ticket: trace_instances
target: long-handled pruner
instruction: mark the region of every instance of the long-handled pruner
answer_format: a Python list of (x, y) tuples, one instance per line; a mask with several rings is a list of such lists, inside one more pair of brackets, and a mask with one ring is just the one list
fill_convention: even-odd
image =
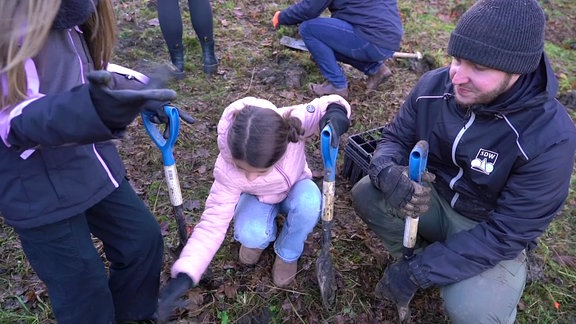
[(321, 151), (324, 167), (324, 172), (322, 196), (322, 212), (321, 216), (322, 224), (322, 246), (316, 263), (317, 277), (321, 294), (323, 306), (328, 310), (330, 309), (335, 300), (336, 291), (334, 270), (329, 250), (330, 250), (331, 229), (332, 225), (335, 190), (336, 163), (338, 152), (338, 145), (332, 147), (334, 133), (332, 128), (329, 123), (322, 130), (320, 135), (321, 147)]
[(179, 241), (179, 245), (175, 252), (178, 254), (186, 243), (188, 235), (187, 225), (183, 213), (183, 202), (178, 175), (175, 161), (173, 153), (173, 149), (179, 133), (180, 123), (180, 119), (178, 109), (172, 106), (167, 105), (163, 107), (169, 119), (168, 139), (164, 138), (164, 136), (159, 130), (155, 123), (151, 121), (153, 114), (149, 112), (145, 111), (141, 113), (143, 123), (148, 134), (153, 141), (160, 150), (162, 155), (165, 176), (171, 202), (178, 229)]

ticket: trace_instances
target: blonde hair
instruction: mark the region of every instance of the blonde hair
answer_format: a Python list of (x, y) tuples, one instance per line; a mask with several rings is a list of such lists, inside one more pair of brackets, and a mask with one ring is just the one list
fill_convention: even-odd
[[(27, 83), (24, 65), (27, 59), (34, 57), (42, 49), (60, 7), (61, 0), (30, 0), (6, 1), (2, 0), (0, 4), (0, 28), (1, 32), (0, 39), (0, 73), (4, 85), (0, 87), (0, 110), (9, 109), (27, 98)], [(86, 35), (89, 49), (94, 62), (95, 69), (101, 69), (106, 66), (112, 55), (116, 40), (116, 22), (111, 0), (99, 0), (95, 12), (81, 28)]]

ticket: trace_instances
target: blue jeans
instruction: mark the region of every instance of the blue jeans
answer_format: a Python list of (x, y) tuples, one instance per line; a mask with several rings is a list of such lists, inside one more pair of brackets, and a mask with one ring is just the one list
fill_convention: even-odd
[[(526, 255), (524, 251), (512, 260), (501, 261), (492, 268), (472, 277), (440, 288), (446, 311), (452, 323), (514, 323), (516, 315), (516, 307), (520, 300), (525, 286), (527, 272)], [(378, 236), (392, 256), (398, 258), (402, 256), (402, 246), (404, 227), (404, 217), (397, 210), (390, 207), (382, 197), (382, 193), (373, 186), (368, 176), (364, 176), (352, 189), (354, 208), (357, 214)], [(433, 186), (429, 211), (419, 218), (418, 230), (417, 251), (423, 249), (432, 242), (443, 241), (448, 237), (465, 230), (475, 227), (479, 223), (461, 215), (454, 211), (446, 200), (439, 196)]]
[(376, 46), (366, 40), (356, 33), (353, 26), (347, 22), (336, 18), (319, 17), (302, 22), (299, 29), (302, 38), (307, 47), (320, 70), (321, 74), (335, 87), (340, 89), (347, 87), (347, 81), (346, 77), (337, 62), (342, 62), (350, 65), (367, 75), (372, 75), (377, 72), (385, 60), (391, 57), (394, 52), (390, 50)]
[[(46, 284), (55, 318), (59, 324), (93, 323), (97, 324), (133, 320), (153, 320), (157, 304), (163, 255), (163, 240), (158, 223), (148, 209), (132, 189), (125, 179), (118, 189), (85, 212), (59, 222), (30, 229), (16, 229), (28, 260), (40, 279)], [(107, 272), (101, 257), (93, 244), (91, 233), (102, 241), (105, 254), (110, 264)]]
[[(277, 204), (268, 204), (260, 202), (256, 196), (245, 193), (242, 194), (236, 207), (234, 218), (234, 238), (244, 246), (251, 248), (265, 249), (272, 241), (276, 241), (274, 245), (275, 253), (284, 261), (288, 263), (295, 262), (302, 254), (305, 240), (318, 222), (321, 210), (322, 198), (318, 187), (311, 179), (305, 179), (294, 184), (285, 200)], [(286, 219), (280, 233), (276, 238), (277, 232), (276, 218), (279, 213), (286, 214)]]

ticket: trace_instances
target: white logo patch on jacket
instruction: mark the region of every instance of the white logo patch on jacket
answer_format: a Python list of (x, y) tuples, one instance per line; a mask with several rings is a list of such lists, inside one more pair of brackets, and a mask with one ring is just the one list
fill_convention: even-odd
[(476, 158), (471, 161), (471, 169), (477, 171), (481, 172), (488, 175), (494, 170), (494, 166), (496, 161), (498, 157), (498, 153), (481, 148), (477, 154)]

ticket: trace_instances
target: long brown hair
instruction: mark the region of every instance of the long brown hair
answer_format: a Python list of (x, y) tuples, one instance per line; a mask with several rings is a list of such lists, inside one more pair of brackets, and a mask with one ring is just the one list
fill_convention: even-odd
[[(26, 60), (35, 56), (43, 47), (54, 20), (60, 7), (61, 0), (26, 0), (24, 1), (0, 1), (0, 28), (1, 32), (0, 41), (0, 70), (3, 86), (0, 86), (0, 109), (10, 109), (27, 97), (27, 83), (24, 65)], [(102, 69), (107, 65), (112, 55), (116, 40), (116, 21), (111, 0), (100, 0), (94, 13), (82, 27), (83, 31), (87, 36), (88, 46), (96, 69)]]
[(275, 111), (270, 109), (251, 106), (247, 106), (236, 112), (228, 134), (228, 144), (233, 158), (247, 163), (251, 166), (257, 168), (268, 168), (275, 164), (284, 154), (290, 142), (295, 143), (299, 141), (304, 133), (301, 120), (288, 114), (282, 116)]

